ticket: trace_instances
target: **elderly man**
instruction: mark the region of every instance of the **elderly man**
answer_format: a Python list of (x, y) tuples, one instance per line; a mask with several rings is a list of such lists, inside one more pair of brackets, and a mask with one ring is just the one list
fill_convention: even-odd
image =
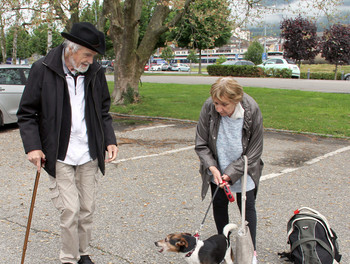
[[(105, 162), (111, 162), (116, 158), (118, 150), (111, 117), (109, 113), (110, 103), (110, 97), (104, 72), (100, 65), (93, 60), (96, 53), (105, 54), (105, 39), (104, 34), (96, 29), (92, 24), (85, 22), (73, 24), (70, 33), (61, 32), (65, 40), (63, 44), (53, 49), (43, 58), (33, 64), (20, 104), (17, 115), (21, 135), (25, 151), (29, 161), (35, 165), (39, 172), (42, 166), (49, 175), (51, 199), (60, 213), (61, 241), (60, 262), (65, 263), (91, 264), (89, 245), (91, 238), (92, 218), (95, 207), (96, 191), (99, 169), (104, 175), (105, 171)], [(105, 160), (106, 150), (108, 156)]]

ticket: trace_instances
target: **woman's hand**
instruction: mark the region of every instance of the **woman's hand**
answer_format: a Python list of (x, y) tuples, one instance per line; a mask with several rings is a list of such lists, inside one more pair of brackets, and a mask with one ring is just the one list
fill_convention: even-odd
[[(222, 179), (223, 180), (225, 181), (225, 186), (226, 184), (229, 188), (230, 184), (229, 183), (231, 180), (229, 176), (225, 174), (223, 174)], [(224, 184), (221, 184), (220, 187), (223, 188), (224, 186)]]
[(210, 166), (209, 169), (213, 175), (213, 177), (214, 181), (217, 185), (222, 184), (222, 179), (220, 171), (214, 166)]

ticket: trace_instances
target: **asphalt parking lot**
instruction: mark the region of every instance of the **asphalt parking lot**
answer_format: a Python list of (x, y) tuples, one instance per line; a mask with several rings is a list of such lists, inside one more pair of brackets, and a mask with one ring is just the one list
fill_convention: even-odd
[[(106, 175), (100, 178), (99, 191), (92, 243), (92, 257), (96, 264), (149, 264), (186, 263), (179, 255), (168, 253), (160, 253), (153, 243), (171, 232), (187, 232), (194, 233), (199, 227), (210, 201), (208, 195), (203, 202), (200, 197), (201, 180), (198, 171), (199, 162), (194, 150), (195, 123), (159, 120), (133, 125), (125, 125), (115, 124), (115, 130), (119, 143), (119, 154), (116, 162), (107, 165)], [(312, 207), (326, 216), (339, 238), (340, 250), (343, 255), (343, 263), (350, 263), (350, 211), (349, 202), (350, 140), (329, 138), (271, 131), (265, 131), (263, 158), (265, 165), (257, 199), (258, 222), (257, 241), (259, 263), (285, 263), (277, 257), (277, 253), (288, 249), (286, 242), (286, 225), (294, 210), (302, 206)], [(0, 129), (0, 187), (0, 263), (20, 263), (27, 219), (35, 176), (35, 167), (26, 160), (17, 126), (8, 126)], [(57, 264), (59, 251), (59, 230), (58, 213), (51, 203), (48, 193), (48, 178), (46, 173), (42, 173), (40, 181), (26, 256), (26, 263), (40, 263)], [(216, 232), (215, 225), (210, 211), (201, 233), (203, 240)], [(230, 221), (239, 224), (240, 219), (235, 202), (230, 213)]]

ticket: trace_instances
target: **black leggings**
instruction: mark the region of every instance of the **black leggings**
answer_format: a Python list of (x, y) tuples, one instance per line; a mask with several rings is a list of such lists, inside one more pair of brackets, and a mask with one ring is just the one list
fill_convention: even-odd
[[(218, 233), (221, 234), (223, 233), (223, 229), (229, 222), (228, 206), (229, 202), (223, 189), (219, 188), (213, 202), (213, 212), (214, 218)], [(257, 216), (255, 206), (256, 195), (256, 191), (254, 188), (253, 190), (246, 192), (247, 199), (246, 202), (246, 220), (248, 223), (249, 231), (250, 231), (254, 247), (254, 250), (256, 250), (256, 238)], [(241, 213), (241, 193), (236, 193), (236, 201)], [(211, 182), (211, 191), (213, 195), (217, 187), (217, 185)]]

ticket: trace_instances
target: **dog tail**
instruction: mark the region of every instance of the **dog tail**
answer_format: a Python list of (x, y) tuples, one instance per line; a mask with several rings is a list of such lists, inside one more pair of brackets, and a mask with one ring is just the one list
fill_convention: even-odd
[(232, 223), (228, 224), (224, 227), (223, 233), (226, 238), (228, 237), (229, 232), (231, 232), (231, 231), (236, 229), (239, 227), (235, 224)]

